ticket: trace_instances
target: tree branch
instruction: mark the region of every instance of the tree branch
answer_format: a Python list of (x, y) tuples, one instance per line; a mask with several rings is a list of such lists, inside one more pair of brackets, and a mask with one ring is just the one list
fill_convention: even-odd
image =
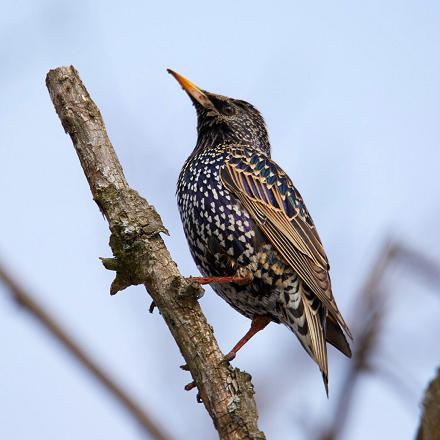
[(334, 440), (340, 438), (348, 420), (354, 399), (357, 392), (357, 385), (359, 380), (364, 373), (372, 370), (371, 358), (377, 347), (379, 334), (384, 320), (383, 304), (384, 300), (381, 285), (386, 272), (396, 256), (397, 250), (397, 245), (387, 240), (378, 256), (360, 292), (357, 307), (357, 315), (352, 321), (358, 323), (358, 329), (356, 338), (357, 344), (353, 357), (339, 393), (335, 412), (331, 425), (318, 436), (319, 440)]
[(203, 291), (198, 285), (188, 283), (179, 272), (160, 236), (161, 232), (167, 233), (158, 214), (152, 206), (134, 190), (129, 187), (113, 148), (108, 138), (101, 114), (82, 83), (76, 70), (71, 66), (49, 71), (46, 82), (52, 101), (65, 130), (71, 137), (95, 201), (108, 221), (111, 233), (110, 243), (115, 259), (104, 259), (105, 268), (116, 271), (116, 277), (111, 287), (112, 295), (131, 285), (144, 284), (167, 324), (178, 346), (197, 385), (202, 400), (213, 421), (221, 439), (233, 440), (244, 439), (265, 439), (264, 434), (258, 430), (257, 423), (258, 419), (252, 383), (248, 374), (221, 363), (223, 356), (214, 337), (213, 332), (201, 310), (197, 300)]
[(68, 351), (75, 357), (77, 361), (97, 379), (121, 404), (136, 420), (145, 431), (155, 440), (171, 440), (137, 402), (135, 401), (94, 362), (82, 349), (41, 306), (22, 288), (4, 268), (0, 264), (0, 278), (8, 288), (13, 299), (28, 312)]
[[(357, 382), (364, 373), (373, 373), (382, 375), (390, 384), (399, 385), (399, 391), (408, 394), (405, 384), (400, 384), (396, 376), (379, 364), (373, 362), (372, 359), (379, 343), (379, 337), (386, 315), (386, 302), (389, 298), (389, 292), (383, 289), (384, 279), (391, 267), (397, 263), (403, 264), (408, 271), (420, 276), (422, 280), (428, 281), (438, 286), (440, 282), (440, 266), (421, 253), (409, 247), (403, 243), (392, 240), (386, 240), (368, 277), (359, 295), (359, 299), (356, 304), (357, 314), (351, 321), (358, 323), (357, 338), (357, 348), (342, 386), (332, 423), (318, 438), (322, 440), (334, 440), (340, 438), (345, 427), (349, 414), (353, 409), (353, 403), (357, 390)], [(440, 440), (440, 368), (437, 377), (432, 381), (425, 395), (423, 404), (424, 408), (424, 414), (420, 426), (417, 440)]]
[(437, 376), (430, 383), (424, 397), (423, 406), (423, 414), (417, 436), (417, 440), (440, 440), (440, 368), (437, 372)]

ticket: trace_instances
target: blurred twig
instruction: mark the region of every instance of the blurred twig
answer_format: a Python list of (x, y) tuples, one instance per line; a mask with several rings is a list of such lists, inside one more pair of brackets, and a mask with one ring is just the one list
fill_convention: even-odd
[(213, 333), (197, 301), (201, 287), (188, 282), (179, 272), (160, 235), (167, 232), (158, 213), (148, 202), (129, 186), (115, 152), (108, 137), (100, 111), (89, 95), (76, 70), (71, 66), (51, 70), (46, 77), (46, 82), (51, 98), (65, 131), (70, 135), (95, 201), (107, 220), (111, 231), (110, 244), (115, 258), (102, 260), (105, 267), (116, 272), (116, 277), (111, 287), (112, 295), (131, 285), (144, 284), (165, 321), (181, 352), (199, 390), (200, 396), (222, 440), (264, 439), (264, 435), (257, 427), (258, 418), (253, 387), (249, 375), (222, 363), (223, 357)]
[(54, 318), (39, 305), (25, 289), (18, 284), (2, 265), (0, 265), (0, 280), (2, 280), (14, 300), (34, 317), (59, 343), (115, 397), (119, 402), (136, 420), (149, 436), (157, 440), (171, 440), (171, 438), (162, 431), (157, 424), (138, 403), (133, 400), (120, 386), (98, 367), (95, 363), (71, 337), (64, 331)]
[(388, 268), (390, 263), (396, 255), (397, 249), (395, 245), (387, 242), (379, 254), (379, 257), (375, 263), (361, 291), (360, 296), (361, 302), (358, 306), (357, 313), (353, 321), (359, 325), (356, 333), (357, 337), (353, 358), (339, 394), (335, 413), (332, 418), (333, 422), (327, 430), (319, 437), (323, 440), (332, 440), (339, 439), (346, 423), (355, 394), (358, 380), (361, 375), (372, 368), (370, 361), (372, 353), (375, 348), (382, 324), (384, 315), (383, 310), (383, 298), (380, 287), (382, 279)]
[(417, 272), (421, 278), (434, 285), (440, 286), (440, 266), (439, 264), (420, 252), (405, 245), (399, 243), (398, 248), (397, 246), (399, 260), (410, 268), (412, 272)]
[(413, 410), (414, 402), (417, 400), (418, 392), (415, 386), (415, 380), (408, 372), (406, 377), (402, 378), (403, 372), (401, 371), (402, 367), (401, 365), (391, 365), (388, 363), (381, 363), (378, 365), (374, 365), (373, 369), (378, 379), (382, 379), (385, 384), (392, 389), (395, 394), (401, 396), (401, 401), (405, 401)]
[(400, 383), (399, 379), (388, 370), (380, 370), (381, 366), (373, 365), (371, 360), (377, 347), (380, 331), (384, 322), (386, 310), (386, 301), (388, 297), (383, 290), (383, 280), (392, 263), (399, 263), (407, 266), (410, 271), (418, 273), (422, 278), (438, 285), (440, 284), (440, 266), (419, 252), (397, 242), (387, 241), (383, 247), (359, 295), (361, 301), (357, 308), (357, 312), (352, 322), (358, 323), (356, 347), (352, 361), (341, 390), (332, 423), (319, 438), (323, 440), (335, 440), (340, 438), (351, 410), (359, 377), (366, 372), (372, 372), (379, 373), (395, 387), (401, 387), (400, 392), (410, 396), (410, 391)]

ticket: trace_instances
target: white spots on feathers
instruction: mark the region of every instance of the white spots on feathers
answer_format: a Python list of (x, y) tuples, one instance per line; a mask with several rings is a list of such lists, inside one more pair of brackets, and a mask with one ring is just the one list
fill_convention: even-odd
[[(276, 251), (268, 243), (256, 249), (254, 224), (249, 214), (235, 197), (224, 187), (220, 178), (220, 170), (228, 154), (223, 147), (203, 151), (186, 162), (179, 177), (177, 192), (178, 204), (186, 237), (190, 245), (191, 252), (202, 274), (211, 277), (214, 269), (216, 273), (231, 273), (231, 267), (246, 267), (259, 282), (243, 287), (238, 294), (234, 285), (215, 285), (213, 289), (232, 306), (246, 316), (251, 317), (255, 314), (271, 314), (280, 322), (288, 322), (290, 327), (298, 336), (298, 329), (306, 323), (304, 313), (300, 314), (301, 300), (298, 277), (291, 268), (279, 261)], [(262, 291), (256, 291), (262, 282), (268, 287)], [(305, 344), (309, 343), (306, 336), (299, 335)]]

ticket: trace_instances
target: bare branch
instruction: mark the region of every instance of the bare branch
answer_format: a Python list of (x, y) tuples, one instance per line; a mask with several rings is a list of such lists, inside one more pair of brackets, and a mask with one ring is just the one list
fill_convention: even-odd
[(440, 286), (440, 267), (438, 263), (432, 260), (425, 255), (418, 251), (402, 244), (399, 244), (398, 248), (399, 254), (399, 258), (416, 274), (418, 274), (420, 279), (425, 281), (437, 288)]
[[(388, 297), (382, 286), (384, 278), (391, 266), (397, 263), (405, 264), (410, 270), (414, 274), (436, 286), (440, 285), (440, 268), (438, 264), (432, 261), (423, 254), (401, 243), (390, 241), (386, 241), (360, 293), (361, 302), (357, 306), (358, 312), (353, 322), (359, 323), (357, 331), (357, 345), (353, 360), (345, 378), (336, 408), (336, 411), (329, 428), (323, 432), (319, 438), (323, 440), (332, 440), (340, 438), (349, 415), (356, 392), (356, 386), (361, 375), (367, 372), (377, 373), (402, 394), (411, 397), (411, 392), (396, 376), (382, 366), (372, 364), (372, 359), (377, 348), (380, 334), (385, 318), (385, 303)], [(433, 382), (426, 394), (424, 403), (425, 413), (420, 430), (418, 440), (440, 439), (440, 433), (438, 429), (440, 417), (440, 376)], [(430, 437), (426, 433), (424, 437), (420, 437), (422, 431), (432, 433), (435, 419), (437, 423), (437, 436)]]
[(25, 291), (0, 264), (0, 278), (8, 288), (13, 300), (14, 300), (34, 317), (70, 354), (104, 386), (137, 421), (144, 430), (153, 438), (157, 440), (171, 440), (139, 404), (135, 401), (116, 383), (103, 371), (96, 364), (67, 333), (32, 297), (30, 294)]
[(439, 369), (436, 377), (429, 385), (424, 397), (423, 406), (423, 415), (417, 436), (417, 440), (440, 440), (440, 369)]
[(361, 302), (358, 306), (357, 314), (353, 322), (359, 323), (356, 333), (357, 342), (352, 361), (348, 370), (338, 397), (335, 414), (332, 418), (332, 424), (318, 437), (322, 440), (334, 440), (340, 438), (345, 427), (357, 390), (357, 383), (362, 374), (371, 370), (370, 360), (377, 346), (378, 339), (384, 318), (383, 304), (384, 296), (380, 287), (384, 276), (390, 264), (395, 257), (397, 249), (395, 244), (386, 242), (378, 257), (361, 290), (360, 295)]
[(197, 301), (202, 291), (198, 285), (190, 284), (183, 278), (160, 237), (160, 232), (166, 232), (159, 215), (152, 206), (135, 191), (129, 187), (113, 148), (108, 138), (100, 112), (82, 83), (76, 70), (72, 66), (58, 68), (49, 72), (46, 81), (52, 101), (65, 130), (71, 137), (95, 201), (108, 221), (111, 233), (110, 243), (115, 259), (110, 262), (106, 259), (104, 263), (106, 267), (116, 271), (116, 277), (110, 290), (113, 294), (131, 285), (144, 284), (167, 324), (180, 350), (197, 385), (202, 400), (212, 419), (221, 439), (264, 439), (264, 434), (258, 430), (256, 405), (253, 396), (254, 392), (249, 375), (221, 363), (223, 356)]

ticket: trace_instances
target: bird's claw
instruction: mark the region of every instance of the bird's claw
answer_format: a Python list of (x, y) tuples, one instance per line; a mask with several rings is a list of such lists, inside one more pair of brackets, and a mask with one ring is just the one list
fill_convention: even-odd
[[(189, 391), (196, 387), (196, 383), (195, 381), (191, 381), (193, 382), (187, 384), (184, 388), (187, 391)], [(203, 401), (201, 397), (201, 394), (199, 390), (196, 395), (197, 404), (198, 403), (202, 403)]]
[(154, 301), (152, 301), (149, 307), (149, 313), (153, 313), (155, 308), (156, 308), (156, 305)]
[(196, 387), (196, 383), (197, 382), (193, 381), (191, 382), (186, 385), (185, 385), (184, 389), (187, 391), (189, 391)]
[(232, 351), (230, 352), (223, 357), (222, 363), (226, 363), (231, 361), (236, 358), (236, 353)]

